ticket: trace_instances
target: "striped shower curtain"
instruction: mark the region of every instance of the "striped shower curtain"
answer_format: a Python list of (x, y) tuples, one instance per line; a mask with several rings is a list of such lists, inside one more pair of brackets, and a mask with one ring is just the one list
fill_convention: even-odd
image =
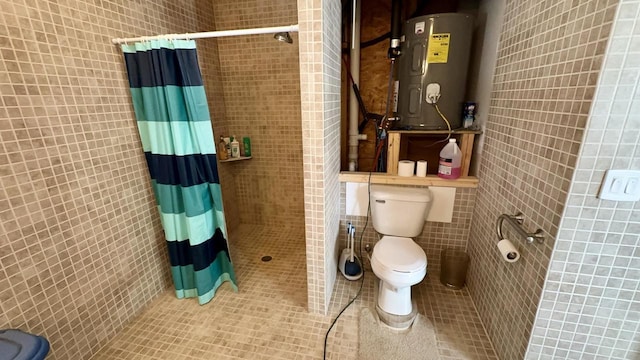
[(236, 281), (227, 246), (227, 235), (216, 161), (214, 139), (206, 97), (198, 62), (195, 41), (167, 40), (157, 40), (121, 46), (124, 54), (137, 124), (166, 238), (173, 280), (177, 298), (197, 297), (200, 304), (205, 304), (212, 299), (217, 288), (225, 281), (229, 281), (237, 292)]

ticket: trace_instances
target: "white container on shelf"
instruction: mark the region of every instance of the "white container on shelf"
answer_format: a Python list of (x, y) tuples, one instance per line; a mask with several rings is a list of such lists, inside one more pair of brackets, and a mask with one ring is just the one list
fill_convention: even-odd
[(456, 139), (449, 139), (449, 143), (444, 147), (440, 153), (440, 157), (438, 171), (438, 176), (445, 179), (456, 179), (460, 177), (461, 173), (461, 164), (462, 156), (460, 148), (456, 145)]
[(233, 139), (231, 142), (231, 157), (234, 158), (239, 158), (240, 156), (240, 147), (239, 142), (238, 142), (236, 137), (233, 137)]

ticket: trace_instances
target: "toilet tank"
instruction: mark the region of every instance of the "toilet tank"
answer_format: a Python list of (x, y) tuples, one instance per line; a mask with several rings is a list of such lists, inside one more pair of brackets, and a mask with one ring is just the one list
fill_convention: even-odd
[(431, 194), (428, 188), (418, 188), (402, 187), (383, 185), (371, 185), (371, 193), (370, 191), (372, 222), (375, 230), (381, 234), (402, 237), (416, 237), (421, 233), (424, 225), (426, 215), (430, 207), (431, 201)]

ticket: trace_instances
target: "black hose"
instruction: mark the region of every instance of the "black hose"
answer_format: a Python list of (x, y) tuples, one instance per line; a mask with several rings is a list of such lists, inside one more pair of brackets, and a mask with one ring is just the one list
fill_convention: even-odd
[(361, 42), (361, 49), (369, 47), (377, 44), (389, 38), (392, 32), (388, 32), (384, 34), (373, 39), (363, 42)]

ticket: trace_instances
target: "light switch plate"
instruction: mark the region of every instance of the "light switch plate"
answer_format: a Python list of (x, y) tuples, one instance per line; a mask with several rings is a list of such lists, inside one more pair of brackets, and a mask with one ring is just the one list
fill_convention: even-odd
[(602, 183), (598, 197), (603, 200), (626, 201), (640, 201), (640, 170), (614, 170), (610, 169), (606, 173)]

